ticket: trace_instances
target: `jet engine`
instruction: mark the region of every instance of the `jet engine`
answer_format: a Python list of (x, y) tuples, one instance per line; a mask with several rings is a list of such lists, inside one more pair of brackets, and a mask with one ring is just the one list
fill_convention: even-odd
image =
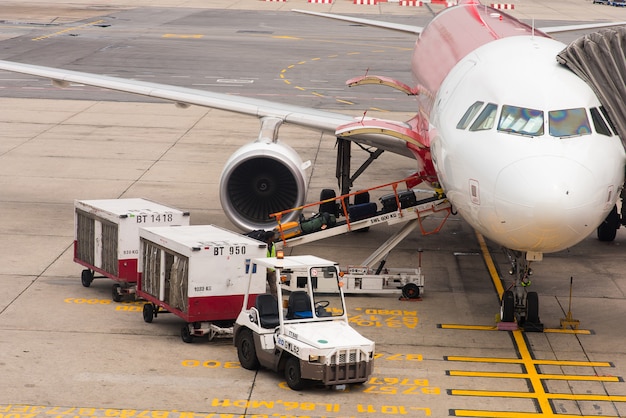
[[(304, 205), (307, 189), (304, 170), (307, 166), (293, 148), (279, 141), (257, 141), (239, 148), (228, 160), (222, 172), (220, 182), (220, 199), (223, 210), (233, 224), (245, 231), (274, 228), (278, 221), (269, 214)], [(300, 212), (292, 212), (281, 218), (281, 223), (295, 220)]]

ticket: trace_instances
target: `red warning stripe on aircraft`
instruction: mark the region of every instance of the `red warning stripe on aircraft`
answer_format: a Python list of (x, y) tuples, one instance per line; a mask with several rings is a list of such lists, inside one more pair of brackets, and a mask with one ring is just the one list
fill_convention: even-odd
[(492, 7), (496, 9), (503, 9), (510, 10), (514, 9), (514, 4), (502, 4), (499, 3), (495, 4), (491, 4), (491, 8)]
[(362, 5), (376, 5), (378, 2), (378, 0), (353, 0), (353, 4)]
[(423, 2), (418, 0), (400, 0), (399, 5), (402, 6), (422, 6), (423, 4)]
[(308, 0), (309, 3), (315, 3), (328, 4), (332, 4), (333, 0)]

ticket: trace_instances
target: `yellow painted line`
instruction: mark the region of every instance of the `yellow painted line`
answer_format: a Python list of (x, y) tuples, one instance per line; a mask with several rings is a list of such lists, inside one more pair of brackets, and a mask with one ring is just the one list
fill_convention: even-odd
[(350, 104), (351, 105), (355, 103), (353, 102), (340, 99), (336, 99), (337, 102), (346, 104)]
[[(569, 360), (546, 360), (536, 359), (531, 362), (537, 365), (552, 365), (559, 366), (582, 367), (614, 367), (610, 362), (573, 361)], [(468, 362), (500, 363), (509, 364), (521, 364), (526, 362), (525, 360), (517, 358), (518, 359), (499, 358), (477, 357), (448, 356), (444, 358), (449, 361)]]
[(361, 53), (359, 52), (351, 52), (347, 53), (347, 55), (358, 55)]
[[(439, 324), (438, 327), (442, 329), (468, 330), (491, 331), (500, 331), (497, 326), (475, 325), (453, 324)], [(593, 334), (591, 330), (575, 329), (558, 329), (546, 328), (542, 331), (545, 333), (577, 334), (585, 335), (589, 335)]]
[(316, 92), (311, 92), (311, 94), (312, 94), (319, 97), (325, 97), (324, 95)]
[(162, 35), (163, 38), (182, 39), (198, 39), (203, 38), (204, 35), (200, 34), (171, 34), (170, 33)]
[[(536, 393), (528, 392), (506, 391), (464, 390), (455, 389), (450, 390), (450, 394), (460, 396), (467, 396), (490, 397), (501, 398), (499, 397), (522, 399), (535, 399), (539, 400)], [(626, 396), (616, 395), (579, 394), (565, 393), (545, 393), (546, 401), (551, 400), (591, 401), (624, 402), (626, 402)], [(551, 411), (551, 407), (547, 409), (543, 409), (544, 413)]]
[[(583, 375), (566, 375), (546, 374), (542, 374), (541, 377), (544, 380), (558, 380), (581, 381), (615, 382), (619, 382), (623, 381), (619, 377), (613, 376)], [(462, 371), (448, 371), (449, 376), (471, 377), (508, 378), (526, 379), (527, 373), (496, 372), (484, 372)]]
[(302, 91), (306, 91), (306, 88), (305, 88), (298, 86), (294, 86), (294, 88), (295, 88)]
[(388, 110), (378, 108), (374, 107), (371, 107), (370, 110), (384, 112), (388, 112)]
[[(514, 412), (505, 411), (501, 412), (497, 412), (476, 410), (454, 410), (454, 416), (463, 417), (499, 418), (533, 418), (540, 417), (577, 418), (589, 418), (596, 417), (598, 416), (580, 415), (561, 414), (547, 413), (536, 413)], [(617, 418), (617, 416), (602, 415), (603, 418)]]
[(438, 327), (442, 329), (446, 329), (467, 330), (473, 330), (490, 331), (497, 330), (497, 326), (490, 326), (472, 325), (450, 324), (439, 324)]
[(282, 80), (287, 84), (291, 85), (290, 84), (292, 83), (288, 80), (286, 79)]
[(476, 236), (482, 252), (484, 260), (486, 264), (494, 285), (498, 294), (499, 300), (501, 300), (503, 295), (504, 291), (501, 281), (494, 263), (492, 258), (490, 254), (483, 236), (480, 233), (476, 232)]
[(272, 36), (272, 38), (277, 39), (288, 39), (294, 40), (298, 40), (302, 39), (298, 37), (288, 36), (284, 35), (286, 36)]
[(336, 54), (331, 54), (333, 55), (329, 55), (328, 58), (336, 58), (340, 55)]
[(551, 333), (572, 334), (592, 335), (592, 330), (578, 329), (562, 329), (558, 328), (556, 329), (548, 328), (544, 328), (543, 332), (546, 333)]
[(295, 68), (295, 65), (293, 64), (290, 65), (286, 68), (290, 69)]
[(91, 22), (85, 24), (61, 30), (48, 35), (46, 35), (31, 39), (34, 41), (37, 41), (49, 38), (56, 36), (79, 29), (98, 24), (104, 22), (104, 20), (99, 20)]
[(296, 64), (300, 65), (306, 64), (306, 62), (308, 61), (301, 61)]
[(310, 60), (314, 61), (321, 60), (321, 58), (313, 58)]

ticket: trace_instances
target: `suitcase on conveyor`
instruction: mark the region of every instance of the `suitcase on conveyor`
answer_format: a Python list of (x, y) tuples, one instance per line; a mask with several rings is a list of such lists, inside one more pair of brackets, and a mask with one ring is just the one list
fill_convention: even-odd
[[(274, 231), (278, 239), (283, 239), (281, 238), (287, 239), (295, 237), (301, 235), (302, 232), (299, 221), (294, 221), (292, 222), (287, 222), (282, 224), (278, 227), (274, 228)], [(283, 237), (280, 231), (281, 227), (283, 232)]]
[[(417, 201), (415, 193), (411, 190), (404, 191), (398, 192), (398, 197), (400, 202), (400, 206), (402, 209), (417, 205)], [(395, 194), (391, 193), (380, 198), (383, 213), (392, 212), (398, 210)]]
[(350, 221), (353, 222), (375, 216), (377, 212), (377, 206), (375, 202), (368, 202), (349, 206), (348, 210), (349, 216)]

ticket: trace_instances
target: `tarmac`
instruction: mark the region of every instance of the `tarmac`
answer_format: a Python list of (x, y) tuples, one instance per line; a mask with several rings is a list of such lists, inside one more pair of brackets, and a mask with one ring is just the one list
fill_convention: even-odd
[[(570, 250), (551, 255), (534, 267), (533, 285), (541, 294), (541, 314), (547, 332), (496, 331), (497, 283), (507, 284), (507, 262), (497, 247), (484, 242), (459, 217), (452, 217), (438, 234), (424, 236), (417, 233), (403, 241), (387, 258), (389, 267), (417, 267), (419, 251), (426, 282), (424, 296), (410, 303), (389, 295), (352, 296), (347, 299), (351, 325), (378, 344), (374, 375), (366, 384), (338, 392), (319, 388), (296, 393), (286, 388), (283, 378), (267, 371), (252, 372), (241, 367), (229, 338), (184, 344), (179, 337), (182, 321), (174, 316), (159, 316), (151, 325), (142, 321), (142, 301), (111, 302), (111, 279), (96, 280), (88, 289), (79, 283), (82, 267), (73, 262), (74, 200), (142, 197), (190, 211), (192, 224), (214, 224), (233, 230), (218, 201), (218, 182), (223, 163), (233, 151), (258, 135), (258, 123), (226, 112), (196, 107), (181, 110), (169, 104), (110, 99), (58, 100), (50, 90), (25, 86), (16, 91), (5, 73), (0, 80), (0, 342), (0, 418), (97, 417), (197, 418), (202, 417), (371, 417), (401, 416), (535, 417), (626, 416), (626, 326), (621, 318), (626, 314), (623, 251), (626, 235), (622, 228), (613, 243), (600, 243), (592, 236)], [(397, 18), (428, 15), (441, 6), (404, 7), (391, 1), (370, 6), (335, 0), (331, 5), (301, 1), (220, 0), (105, 2), (78, 1), (3, 2), (0, 8), (0, 60), (11, 56), (3, 41), (25, 36), (35, 26), (59, 31), (102, 16), (135, 9), (143, 12), (155, 8), (220, 9), (287, 13), (293, 8)], [(521, 18), (560, 22), (626, 20), (626, 9), (568, 0), (544, 1), (517, 1), (511, 13)], [(305, 160), (311, 160), (308, 201), (316, 201), (321, 189), (328, 187), (335, 168), (335, 137), (287, 126), (280, 130)], [(361, 263), (395, 228), (373, 227), (366, 233), (354, 233), (288, 249), (288, 254), (312, 254), (337, 261), (343, 266)], [(414, 169), (412, 161), (385, 153), (359, 180), (359, 185), (382, 184)], [(562, 328), (560, 320), (568, 315), (579, 321), (579, 329)], [(425, 221), (424, 231), (436, 229), (443, 217), (435, 216)], [(386, 116), (402, 118), (407, 114), (390, 111)]]

